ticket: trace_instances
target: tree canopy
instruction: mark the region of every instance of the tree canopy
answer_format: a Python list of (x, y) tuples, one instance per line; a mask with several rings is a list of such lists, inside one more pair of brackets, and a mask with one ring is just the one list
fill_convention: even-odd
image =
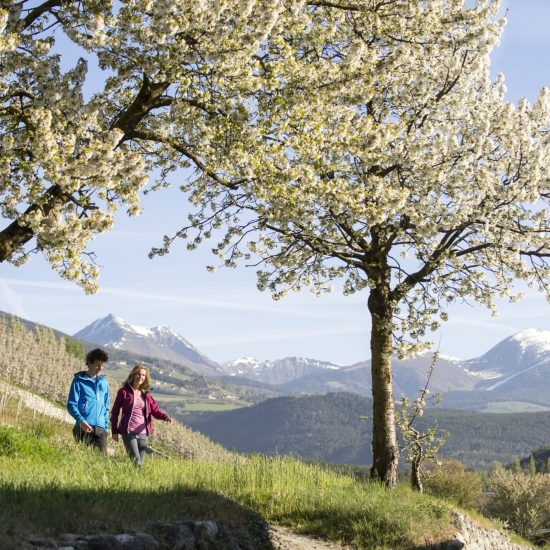
[[(285, 66), (286, 88), (297, 84), (296, 66), (318, 51), (333, 33), (332, 24), (320, 26), (317, 19), (326, 22), (332, 11), (348, 14), (348, 8), (324, 6), (325, 2), (283, 2), (279, 0), (125, 1), (68, 0), (24, 1), (7, 0), (0, 7), (0, 213), (9, 223), (0, 232), (0, 260), (22, 264), (32, 252), (41, 252), (62, 276), (80, 283), (89, 293), (96, 290), (97, 269), (87, 245), (94, 235), (112, 227), (112, 212), (122, 205), (131, 214), (139, 213), (139, 194), (152, 174), (151, 188), (164, 186), (171, 171), (189, 168), (188, 177), (193, 183), (237, 188), (262, 153), (262, 143), (269, 133), (269, 120), (257, 120), (255, 107), (259, 90), (265, 95), (280, 84), (277, 67)], [(56, 39), (61, 37), (83, 54), (74, 67), (66, 68), (65, 54), (68, 47), (56, 48)], [(330, 75), (313, 71), (300, 77), (300, 86)], [(88, 62), (98, 63), (99, 68), (88, 75)], [(320, 56), (330, 65), (330, 52)], [(84, 93), (87, 83), (96, 91)]]
[[(226, 265), (234, 266), (238, 258), (259, 258), (259, 288), (271, 290), (275, 298), (308, 285), (321, 292), (329, 288), (331, 280), (342, 277), (346, 294), (374, 287), (386, 271), (394, 305), (402, 304), (395, 317), (396, 334), (422, 336), (426, 326), (437, 327), (433, 315), (444, 317), (446, 304), (468, 296), (492, 308), (495, 296), (508, 294), (516, 277), (547, 291), (549, 243), (548, 182), (550, 91), (545, 87), (534, 105), (522, 99), (517, 106), (505, 100), (504, 75), (491, 82), (489, 74), (489, 54), (499, 38), (503, 20), (496, 20), (497, 2), (480, 2), (476, 9), (465, 9), (462, 2), (428, 2), (413, 6), (408, 2), (388, 2), (403, 27), (398, 29), (401, 40), (367, 42), (355, 48), (357, 66), (342, 86), (318, 94), (307, 110), (280, 102), (276, 92), (257, 108), (280, 115), (272, 130), (268, 164), (254, 168), (254, 177), (235, 190), (215, 186), (192, 188), (197, 214), (177, 236), (192, 234), (193, 227), (203, 231), (230, 214), (234, 223), (216, 248)], [(404, 353), (411, 349), (404, 341), (401, 348)]]

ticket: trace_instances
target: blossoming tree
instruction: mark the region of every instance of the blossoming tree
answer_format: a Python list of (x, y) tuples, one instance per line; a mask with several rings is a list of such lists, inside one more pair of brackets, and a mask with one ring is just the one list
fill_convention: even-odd
[[(63, 277), (79, 282), (89, 293), (96, 290), (97, 269), (87, 245), (96, 233), (108, 230), (113, 224), (112, 212), (122, 205), (131, 215), (139, 212), (138, 192), (147, 184), (148, 175), (156, 174), (152, 187), (165, 185), (168, 173), (181, 168), (194, 169), (189, 179), (236, 188), (240, 182), (242, 159), (251, 150), (261, 155), (260, 141), (267, 131), (253, 117), (257, 91), (273, 85), (273, 78), (264, 62), (281, 63), (286, 55), (308, 45), (287, 43), (270, 53), (264, 44), (283, 30), (291, 35), (294, 29), (308, 26), (316, 6), (302, 1), (285, 3), (280, 0), (120, 0), (44, 0), (6, 0), (0, 4), (0, 213), (9, 223), (0, 230), (0, 262), (24, 263), (31, 251), (40, 251)], [(67, 69), (66, 50), (79, 50), (83, 56), (74, 67)], [(89, 60), (100, 66), (88, 76)], [(60, 37), (66, 44), (60, 49), (55, 44)]]
[[(300, 99), (293, 97), (282, 68), (270, 67), (277, 77), (270, 92), (258, 97), (254, 112), (258, 121), (269, 120), (269, 139), (265, 141), (261, 166), (248, 156), (249, 177), (234, 190), (215, 183), (187, 188), (197, 209), (189, 224), (173, 237), (189, 238), (189, 249), (227, 223), (229, 227), (214, 250), (228, 267), (242, 260), (258, 267), (258, 287), (270, 290), (275, 298), (308, 285), (320, 293), (339, 277), (345, 294), (365, 291), (371, 325), (373, 416), (373, 476), (391, 487), (397, 482), (398, 452), (392, 384), (392, 355), (413, 353), (427, 346), (425, 332), (447, 318), (446, 307), (456, 300), (472, 299), (493, 309), (495, 296), (512, 296), (512, 281), (522, 279), (549, 295), (550, 224), (548, 219), (550, 94), (545, 88), (533, 106), (523, 99), (517, 106), (506, 101), (503, 76), (491, 81), (489, 74), (489, 53), (498, 40), (504, 20), (498, 20), (498, 1), (480, 0), (475, 4), (458, 0), (415, 2), (395, 0), (363, 3), (370, 9), (346, 10), (332, 26), (331, 59), (338, 59), (337, 69), (327, 61), (328, 71), (336, 71), (330, 85), (302, 89)], [(328, 52), (312, 42), (309, 57), (321, 58)], [(173, 239), (166, 237), (164, 245), (151, 253), (166, 253)]]

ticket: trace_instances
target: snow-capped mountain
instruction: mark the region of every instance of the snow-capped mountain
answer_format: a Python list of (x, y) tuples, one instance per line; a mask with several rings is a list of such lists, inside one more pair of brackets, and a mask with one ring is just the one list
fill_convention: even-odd
[(194, 370), (203, 374), (220, 375), (219, 365), (201, 353), (188, 341), (168, 326), (160, 326), (149, 328), (131, 324), (119, 317), (111, 314), (95, 321), (78, 332), (73, 337), (104, 346), (133, 352), (148, 357), (165, 359), (189, 366)]
[[(365, 361), (336, 370), (328, 370), (305, 376), (285, 383), (282, 387), (288, 391), (302, 393), (349, 392), (371, 397), (372, 390), (371, 361)], [(394, 358), (393, 362), (394, 386), (394, 395), (397, 400), (405, 395), (411, 398), (418, 396), (419, 391), (425, 385), (433, 358), (433, 354), (423, 354), (416, 357), (402, 360)], [(461, 368), (459, 360), (453, 359), (438, 358), (435, 370), (430, 382), (430, 391), (435, 392), (444, 392), (453, 389), (457, 391), (471, 391), (479, 380)]]
[(546, 331), (534, 329), (528, 329), (505, 339), (481, 356), (463, 363), (463, 367), (476, 376), (480, 376), (481, 380), (475, 388), (491, 391), (507, 384), (510, 388), (518, 383), (527, 384), (532, 378), (535, 383), (544, 377), (548, 378), (550, 374), (550, 331)]
[[(516, 409), (527, 410), (532, 406), (550, 407), (550, 332), (531, 328), (505, 339), (479, 358), (464, 360), (439, 355), (430, 384), (430, 391), (443, 394), (443, 407), (490, 410), (490, 403), (500, 406), (505, 402), (514, 401)], [(347, 391), (367, 396), (371, 396), (371, 383), (370, 360), (335, 370), (318, 370), (276, 385), (291, 393), (318, 393)], [(394, 395), (397, 400), (403, 395), (414, 398), (425, 384), (433, 355), (428, 353), (410, 359), (393, 361)]]
[(342, 367), (330, 362), (300, 357), (288, 357), (273, 361), (266, 360), (261, 361), (252, 357), (242, 357), (226, 363), (222, 367), (225, 373), (231, 376), (237, 376), (259, 381), (275, 385), (283, 384), (301, 377), (309, 375), (315, 376), (316, 373), (323, 372), (329, 370), (338, 370)]

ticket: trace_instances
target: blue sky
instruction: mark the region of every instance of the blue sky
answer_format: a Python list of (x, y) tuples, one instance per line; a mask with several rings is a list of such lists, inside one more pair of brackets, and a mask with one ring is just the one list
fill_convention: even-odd
[[(93, 244), (101, 267), (100, 292), (88, 297), (75, 285), (59, 278), (38, 255), (21, 268), (0, 264), (0, 309), (72, 334), (96, 319), (113, 312), (131, 323), (150, 327), (163, 324), (171, 326), (212, 359), (221, 363), (246, 354), (262, 359), (274, 359), (295, 355), (327, 360), (347, 365), (369, 358), (369, 324), (365, 293), (346, 298), (337, 292), (317, 298), (307, 291), (291, 295), (275, 303), (268, 294), (257, 292), (254, 269), (222, 269), (209, 274), (204, 266), (215, 262), (207, 245), (192, 253), (186, 250), (183, 242), (178, 244), (169, 255), (151, 261), (146, 257), (149, 249), (160, 244), (164, 234), (172, 234), (185, 218), (186, 202), (177, 188), (147, 195), (143, 201), (144, 212), (140, 217), (129, 219), (121, 212), (113, 231), (96, 239)], [(508, 9), (508, 24), (499, 47), (492, 56), (492, 73), (505, 72), (509, 99), (513, 101), (525, 96), (533, 102), (541, 86), (550, 85), (550, 2), (546, 0), (510, 0), (503, 3), (503, 10)], [(493, 318), (483, 307), (459, 305), (450, 310), (450, 319), (434, 337), (441, 340), (441, 352), (466, 359), (482, 354), (502, 339), (526, 328), (550, 329), (550, 306), (543, 296), (533, 292), (518, 304), (499, 303), (500, 316)]]

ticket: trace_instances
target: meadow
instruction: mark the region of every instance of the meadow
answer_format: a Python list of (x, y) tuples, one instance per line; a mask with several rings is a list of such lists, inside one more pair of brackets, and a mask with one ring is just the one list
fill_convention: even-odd
[(208, 519), (230, 524), (243, 532), (243, 539), (260, 541), (267, 522), (288, 526), (301, 533), (351, 544), (359, 548), (417, 548), (451, 533), (449, 504), (435, 498), (415, 494), (405, 485), (391, 492), (380, 485), (287, 457), (221, 455), (217, 457), (182, 458), (161, 447), (162, 455), (149, 456), (142, 470), (134, 469), (118, 444), (113, 456), (105, 457), (72, 441), (69, 426), (52, 420), (20, 405), (16, 399), (7, 399), (0, 414), (0, 497), (3, 504), (0, 513), (0, 531), (24, 534), (30, 531), (54, 536), (64, 532), (94, 533), (141, 529), (158, 521), (174, 521), (182, 518), (195, 520)]

